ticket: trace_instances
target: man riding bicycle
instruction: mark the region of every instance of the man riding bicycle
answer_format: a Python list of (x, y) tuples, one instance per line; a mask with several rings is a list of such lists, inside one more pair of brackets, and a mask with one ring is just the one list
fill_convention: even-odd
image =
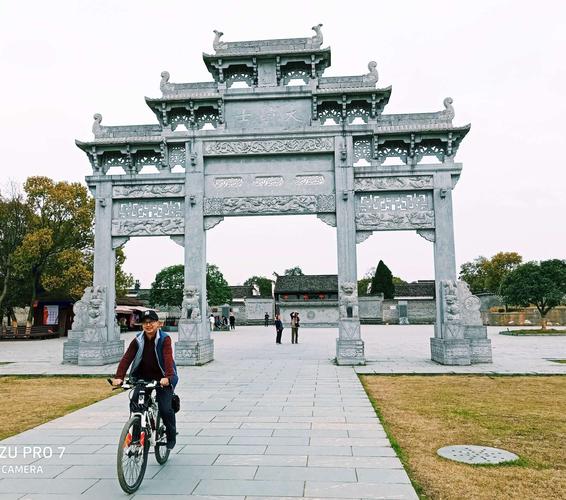
[[(166, 427), (167, 449), (173, 449), (176, 443), (176, 424), (175, 413), (172, 407), (172, 400), (175, 387), (178, 381), (177, 369), (173, 357), (171, 337), (166, 333), (161, 331), (158, 316), (154, 310), (146, 310), (142, 316), (143, 332), (138, 333), (132, 341), (120, 362), (112, 383), (115, 387), (121, 385), (126, 375), (127, 369), (131, 364), (130, 377), (146, 380), (157, 380), (161, 384), (156, 389), (156, 398), (160, 414)], [(134, 390), (130, 403), (130, 410), (134, 412), (138, 397), (139, 387)]]

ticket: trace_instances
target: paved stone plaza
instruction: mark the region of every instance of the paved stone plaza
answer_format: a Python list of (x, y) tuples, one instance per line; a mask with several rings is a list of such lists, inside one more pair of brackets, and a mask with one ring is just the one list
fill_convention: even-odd
[[(417, 498), (398, 459), (390, 446), (358, 379), (356, 372), (406, 373), (417, 372), (435, 372), (566, 373), (566, 366), (550, 362), (547, 358), (566, 357), (566, 337), (520, 338), (495, 335), (496, 329), (490, 329), (494, 352), (494, 364), (454, 367), (437, 365), (429, 360), (429, 340), (433, 326), (363, 326), (369, 363), (364, 367), (340, 367), (331, 363), (335, 350), (336, 329), (302, 329), (298, 345), (290, 345), (288, 329), (284, 331), (284, 345), (275, 345), (273, 327), (238, 327), (235, 333), (214, 333), (216, 361), (201, 367), (181, 367), (178, 391), (182, 399), (182, 410), (178, 415), (179, 429), (178, 446), (167, 464), (161, 468), (151, 456), (143, 485), (134, 498), (194, 496), (239, 498), (294, 497), (338, 498)], [(124, 498), (116, 478), (116, 442), (127, 413), (126, 393), (96, 404), (4, 441), (1, 446), (17, 447), (21, 455), (15, 459), (0, 459), (0, 465), (29, 464), (43, 466), (43, 474), (1, 474), (0, 498), (61, 499), (88, 496), (96, 498)], [(111, 367), (86, 367), (59, 364), (62, 339), (23, 343), (5, 342), (0, 361), (19, 358), (21, 362), (0, 366), (3, 373), (110, 373)], [(39, 460), (21, 457), (24, 445), (66, 448), (63, 457)]]

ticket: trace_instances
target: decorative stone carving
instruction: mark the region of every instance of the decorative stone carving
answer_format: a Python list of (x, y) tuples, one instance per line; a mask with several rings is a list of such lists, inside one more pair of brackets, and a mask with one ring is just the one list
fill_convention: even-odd
[(360, 325), (358, 321), (354, 321), (350, 322), (344, 320), (341, 324), (342, 328), (340, 328), (341, 339), (346, 340), (358, 340), (361, 338), (360, 329)]
[(200, 304), (200, 294), (197, 286), (189, 286), (184, 289), (184, 295), (181, 307), (181, 319), (188, 319), (196, 321), (201, 319)]
[(433, 180), (432, 176), (394, 176), (392, 177), (375, 177), (367, 178), (363, 177), (355, 178), (354, 183), (354, 190), (359, 191), (399, 190), (401, 189), (433, 189)]
[(80, 332), (84, 331), (88, 324), (88, 305), (90, 302), (92, 290), (92, 287), (86, 287), (84, 291), (83, 295), (81, 299), (75, 302), (73, 306), (74, 319), (72, 325), (72, 331), (76, 331)]
[(463, 332), (461, 310), (458, 298), (457, 282), (450, 280), (443, 280), (441, 283), (442, 299), (441, 307), (442, 313), (442, 322), (443, 338), (448, 340), (453, 339), (463, 339)]
[(166, 218), (150, 220), (148, 219), (144, 220), (140, 219), (130, 220), (125, 219), (112, 221), (112, 235), (115, 236), (123, 235), (128, 236), (155, 236), (180, 234), (184, 234), (184, 218), (179, 217), (177, 218)]
[(355, 218), (356, 222), (356, 226), (358, 230), (370, 230), (370, 231), (382, 229), (407, 229), (430, 228), (434, 228), (434, 211), (419, 212), (413, 211), (411, 212), (403, 212), (395, 213), (391, 212), (375, 213), (363, 213), (357, 214)]
[(323, 24), (314, 25), (311, 29), (315, 31), (315, 35), (311, 38), (311, 46), (314, 48), (318, 48), (322, 45), (323, 41), (323, 35), (321, 31), (321, 26), (322, 28)]
[(298, 139), (276, 140), (238, 141), (212, 141), (204, 142), (203, 151), (205, 155), (230, 155), (253, 154), (278, 153), (299, 152), (321, 152), (334, 150), (334, 140), (331, 138), (316, 138), (312, 139)]
[(95, 113), (93, 116), (94, 122), (92, 126), (92, 133), (94, 134), (95, 138), (100, 135), (101, 135), (102, 129), (101, 130), (102, 115), (99, 113)]
[(336, 215), (333, 213), (324, 213), (322, 214), (317, 214), (317, 218), (318, 218), (328, 225), (332, 227), (336, 227)]
[(180, 166), (185, 169), (186, 163), (186, 149), (184, 144), (180, 146), (170, 146), (169, 149), (168, 158), (169, 168), (171, 169), (176, 166)]
[(325, 183), (325, 179), (323, 175), (297, 175), (295, 178), (295, 183), (298, 185), (322, 185)]
[(159, 218), (184, 217), (184, 200), (149, 201), (141, 200), (139, 201), (120, 201), (115, 208), (115, 219), (152, 219)]
[(446, 120), (451, 122), (454, 118), (455, 117), (455, 113), (454, 109), (452, 105), (454, 100), (450, 97), (446, 97), (443, 102), (445, 109), (441, 113), (442, 118)]
[(428, 241), (433, 242), (435, 241), (435, 230), (433, 229), (419, 229), (415, 232), (419, 235)]
[(368, 74), (364, 76), (364, 82), (375, 85), (378, 81), (379, 77), (377, 69), (377, 63), (374, 61), (370, 61), (368, 64), (368, 68), (369, 72)]
[(175, 196), (176, 197), (180, 197), (184, 196), (184, 184), (152, 184), (150, 185), (141, 185), (125, 186), (119, 185), (113, 187), (113, 198), (144, 198), (167, 197)]
[(335, 197), (332, 195), (300, 195), (298, 196), (285, 196), (245, 197), (206, 198), (204, 205), (204, 215), (262, 214), (291, 213), (306, 213), (329, 212), (335, 212)]
[(354, 139), (353, 141), (354, 163), (355, 163), (362, 159), (368, 162), (371, 160), (372, 154), (372, 150), (371, 141), (368, 139)]
[(217, 225), (224, 220), (224, 217), (218, 216), (206, 216), (208, 217), (204, 217), (204, 229), (207, 230), (211, 229)]
[(224, 50), (226, 47), (226, 43), (220, 41), (220, 39), (223, 35), (224, 33), (220, 31), (216, 30), (213, 30), (213, 31), (215, 35), (213, 42), (213, 49), (216, 51), (220, 50)]
[(373, 231), (356, 231), (356, 243), (360, 243), (367, 240), (373, 233)]
[(217, 188), (240, 188), (243, 184), (243, 179), (240, 177), (219, 177), (214, 179), (214, 186)]
[(171, 85), (169, 84), (170, 74), (168, 71), (161, 71), (161, 76), (160, 89), (163, 94), (169, 93)]
[(253, 184), (259, 187), (279, 187), (283, 185), (284, 181), (283, 177), (279, 176), (259, 176), (254, 179)]
[(479, 298), (472, 294), (467, 283), (463, 281), (457, 281), (457, 293), (461, 311), (461, 320), (464, 325), (483, 325), (480, 312), (481, 302)]
[(106, 315), (105, 311), (106, 297), (106, 287), (97, 285), (90, 288), (88, 293), (87, 316), (86, 318), (87, 322), (84, 335), (82, 340), (86, 342), (101, 342), (103, 339), (101, 333), (106, 324)]
[(348, 318), (359, 318), (358, 306), (357, 283), (349, 282), (345, 282), (340, 286), (339, 309), (339, 314), (341, 319)]

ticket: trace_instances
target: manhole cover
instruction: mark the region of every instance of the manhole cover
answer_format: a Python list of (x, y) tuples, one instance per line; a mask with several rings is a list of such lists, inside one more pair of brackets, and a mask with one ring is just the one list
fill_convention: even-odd
[(441, 448), (437, 452), (441, 457), (452, 460), (469, 464), (496, 464), (518, 460), (519, 457), (513, 453), (501, 449), (489, 447), (472, 445), (455, 445)]

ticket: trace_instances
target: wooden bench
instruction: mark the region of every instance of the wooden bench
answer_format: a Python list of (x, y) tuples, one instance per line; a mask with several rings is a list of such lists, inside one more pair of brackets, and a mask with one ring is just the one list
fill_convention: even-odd
[(42, 325), (35, 325), (31, 327), (19, 326), (15, 330), (10, 327), (3, 327), (0, 336), (0, 340), (42, 340), (52, 338), (59, 338), (60, 334), (56, 331), (53, 331), (53, 327)]

